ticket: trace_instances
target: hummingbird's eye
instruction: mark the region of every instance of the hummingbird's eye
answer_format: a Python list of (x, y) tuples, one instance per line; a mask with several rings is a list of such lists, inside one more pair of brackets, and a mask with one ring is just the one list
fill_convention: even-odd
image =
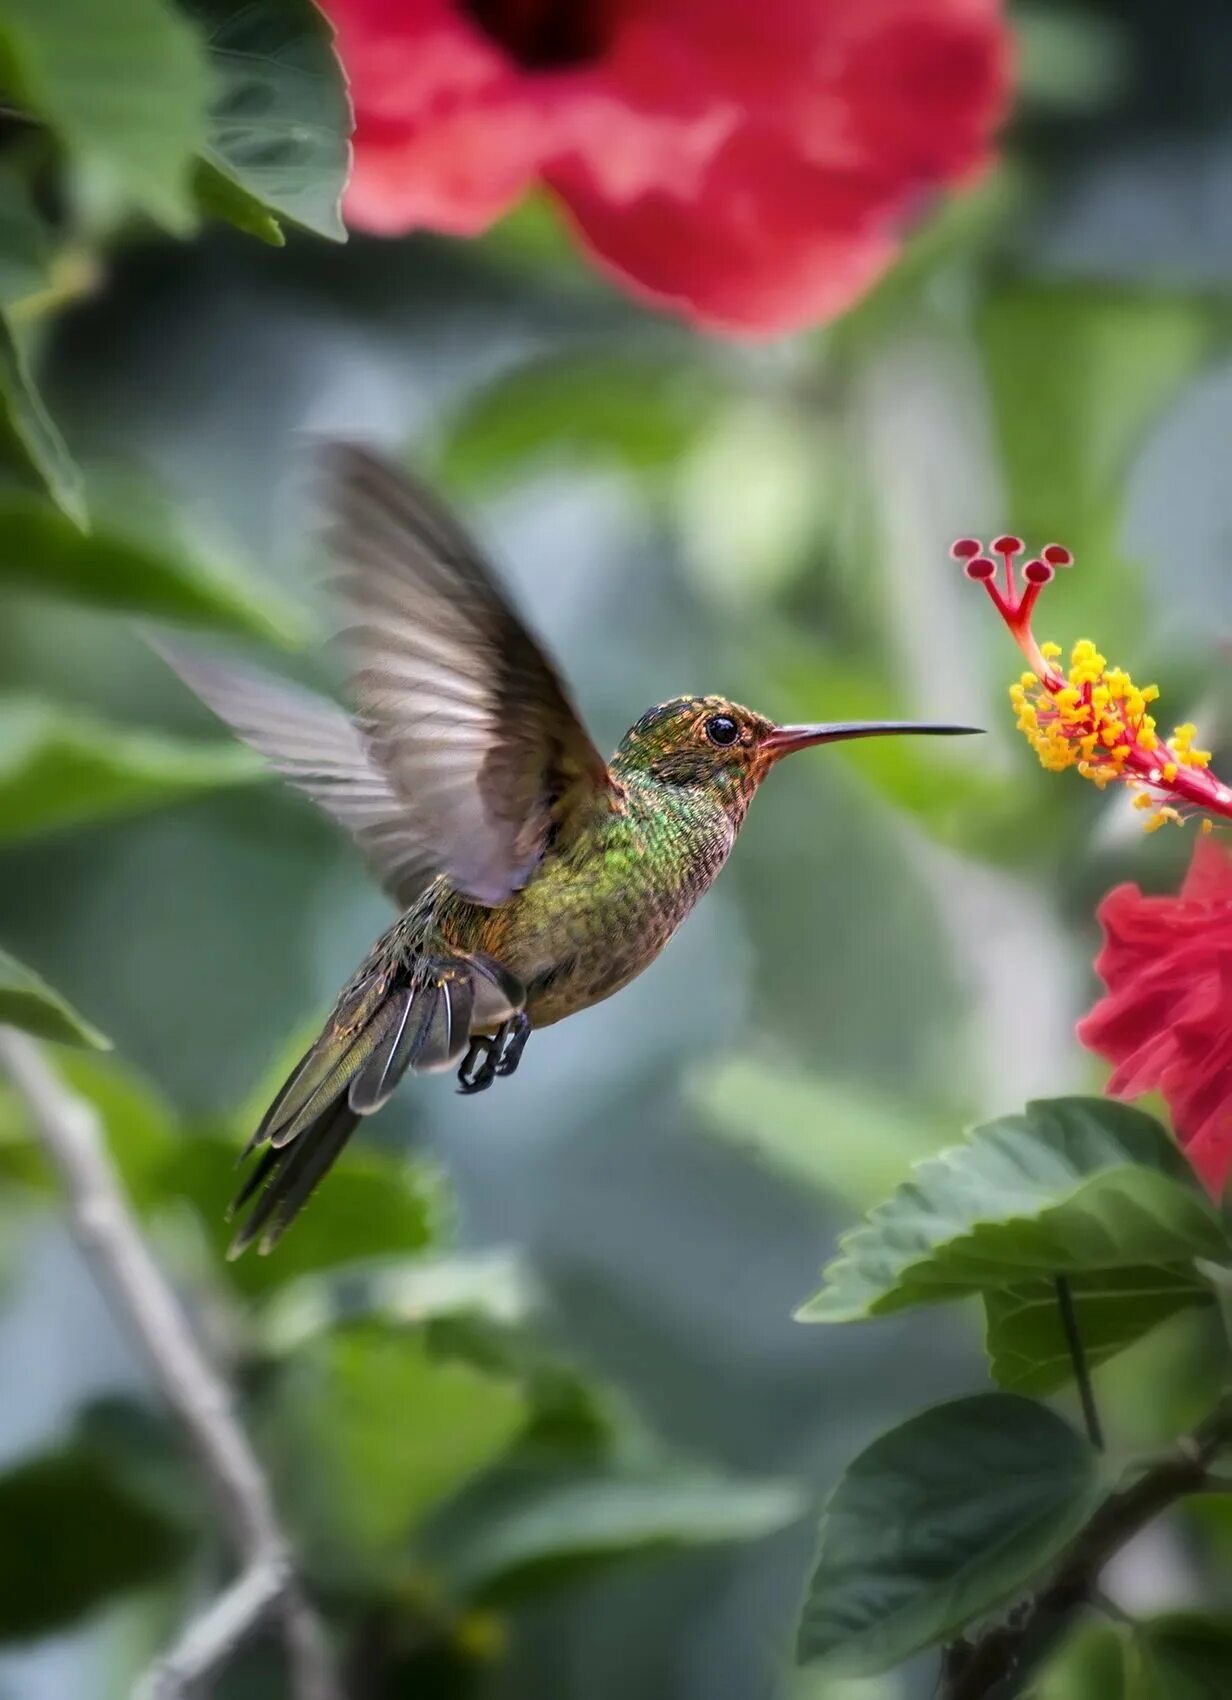
[(739, 727), (735, 719), (727, 715), (719, 714), (709, 717), (705, 723), (705, 732), (710, 741), (717, 746), (726, 747), (735, 743), (739, 735)]

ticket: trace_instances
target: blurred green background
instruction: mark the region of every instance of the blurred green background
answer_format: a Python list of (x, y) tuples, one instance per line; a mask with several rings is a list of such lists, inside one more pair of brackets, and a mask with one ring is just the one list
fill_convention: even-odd
[[(658, 965), (623, 994), (535, 1042), (517, 1079), (472, 1102), (429, 1079), (400, 1094), (272, 1261), (222, 1270), (218, 1215), (253, 1107), (386, 920), (387, 907), (340, 836), (302, 801), (259, 779), (151, 652), (130, 618), (0, 577), (0, 938), (115, 1040), (116, 1058), (73, 1062), (71, 1076), (106, 1109), (117, 1154), (161, 1252), (238, 1376), (284, 1503), (352, 1647), (357, 1695), (489, 1692), (545, 1700), (906, 1700), (930, 1692), (931, 1669), (846, 1686), (790, 1673), (787, 1647), (825, 1486), (860, 1442), (896, 1416), (986, 1381), (975, 1313), (828, 1331), (791, 1321), (843, 1225), (971, 1120), (1103, 1078), (1071, 1033), (1093, 994), (1094, 902), (1119, 878), (1172, 887), (1191, 847), (1179, 831), (1145, 838), (1121, 800), (1037, 769), (1007, 710), (1015, 652), (946, 552), (953, 536), (1010, 530), (1073, 548), (1078, 564), (1046, 595), (1040, 636), (1095, 641), (1232, 757), (1232, 490), (1226, 466), (1232, 431), (1232, 139), (1226, 96), (1232, 13), (1218, 0), (1017, 5), (1022, 86), (1000, 169), (971, 195), (923, 221), (896, 270), (860, 308), (824, 331), (761, 348), (719, 344), (631, 307), (583, 268), (545, 206), (530, 204), (482, 241), (324, 242), (297, 235), (278, 253), (219, 226), (182, 245), (130, 224), (102, 226), (55, 270), (56, 301), (31, 329), (43, 393), (86, 475), (91, 502), (236, 604), (235, 623), (288, 641), (267, 663), (318, 681), (328, 675), (298, 648), (319, 626), (300, 473), (308, 434), (353, 431), (410, 456), (467, 514), (566, 672), (602, 748), (655, 699), (718, 690), (783, 719), (904, 714), (984, 722), (991, 735), (958, 751), (896, 742), (816, 753), (777, 775), (757, 802), (728, 872)], [(0, 1596), (68, 1563), (67, 1611), (14, 1606), (0, 1658), (4, 1700), (119, 1696), (218, 1568), (207, 1508), (62, 1227), (13, 1105), (1, 1102)], [(575, 1525), (523, 1572), (477, 1553), (461, 1483), (508, 1461), (529, 1411), (559, 1494), (573, 1469), (640, 1486), (589, 1541)], [(1202, 1328), (1183, 1317), (1100, 1375), (1110, 1428), (1147, 1442), (1201, 1404)], [(1219, 1596), (1232, 1519), (1153, 1532), (1119, 1580), (1136, 1606)], [(257, 1642), (216, 1691), (229, 1699), (278, 1693), (277, 1648)], [(434, 1236), (445, 1265), (421, 1292), (409, 1250)], [(1053, 1676), (1055, 1700), (1099, 1694), (1078, 1664)], [(362, 1255), (398, 1254), (382, 1277), (326, 1278)], [(34, 1458), (68, 1460), (87, 1477), (31, 1479)]]

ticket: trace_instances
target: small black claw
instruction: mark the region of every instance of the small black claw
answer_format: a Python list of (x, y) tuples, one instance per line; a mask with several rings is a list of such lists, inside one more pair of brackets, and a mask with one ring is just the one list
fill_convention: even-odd
[(499, 1077), (508, 1077), (516, 1073), (531, 1032), (530, 1018), (523, 1012), (519, 1012), (504, 1024), (497, 1037), (498, 1049), (495, 1072)]
[(498, 1056), (497, 1049), (498, 1038), (480, 1036), (473, 1038), (458, 1070), (459, 1092), (463, 1095), (471, 1095), (487, 1089), (496, 1077)]

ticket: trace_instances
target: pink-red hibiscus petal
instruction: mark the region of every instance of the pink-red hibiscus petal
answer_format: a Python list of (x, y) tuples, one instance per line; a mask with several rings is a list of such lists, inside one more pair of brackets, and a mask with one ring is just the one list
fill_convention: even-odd
[(356, 110), (355, 162), (345, 210), (356, 227), (389, 234), (420, 228), (463, 234), (479, 233), (537, 183), (558, 197), (580, 239), (607, 272), (633, 291), (705, 324), (749, 334), (784, 332), (830, 316), (856, 300), (893, 260), (903, 226), (932, 193), (981, 170), (1008, 96), (1008, 37), (995, 0), (572, 0), (327, 0)]
[(1106, 940), (1095, 966), (1108, 991), (1077, 1027), (1080, 1041), (1115, 1065), (1107, 1090), (1115, 1096), (1130, 1098), (1158, 1089), (1169, 1105), (1176, 1131), (1197, 1174), (1216, 1197), (1223, 1193), (1232, 1172), (1232, 853), (1211, 837), (1198, 838), (1190, 869), (1177, 897), (1146, 897), (1133, 885), (1121, 885), (1107, 895), (1098, 912)]

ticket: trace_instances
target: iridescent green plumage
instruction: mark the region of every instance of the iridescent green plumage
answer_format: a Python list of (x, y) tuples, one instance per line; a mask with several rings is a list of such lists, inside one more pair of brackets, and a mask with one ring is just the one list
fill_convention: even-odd
[(653, 708), (630, 729), (610, 763), (603, 762), (572, 707), (560, 678), (512, 609), (471, 541), (433, 497), (356, 448), (334, 450), (331, 464), (329, 545), (350, 657), (354, 719), (329, 702), (251, 672), (163, 647), (167, 657), (193, 689), (276, 767), (348, 828), (403, 910), (343, 991), (319, 1038), (289, 1079), (249, 1143), (262, 1154), (235, 1204), (253, 1206), (233, 1245), (237, 1252), (255, 1238), (268, 1250), (339, 1154), (361, 1116), (378, 1110), (407, 1070), (427, 1073), (458, 1066), (463, 1091), (477, 1091), (515, 1068), (528, 1034), (611, 995), (652, 962), (723, 866), (757, 786), (780, 756), (811, 744), (890, 731), (962, 732), (965, 728), (875, 722), (786, 728), (720, 697), (683, 697)]

